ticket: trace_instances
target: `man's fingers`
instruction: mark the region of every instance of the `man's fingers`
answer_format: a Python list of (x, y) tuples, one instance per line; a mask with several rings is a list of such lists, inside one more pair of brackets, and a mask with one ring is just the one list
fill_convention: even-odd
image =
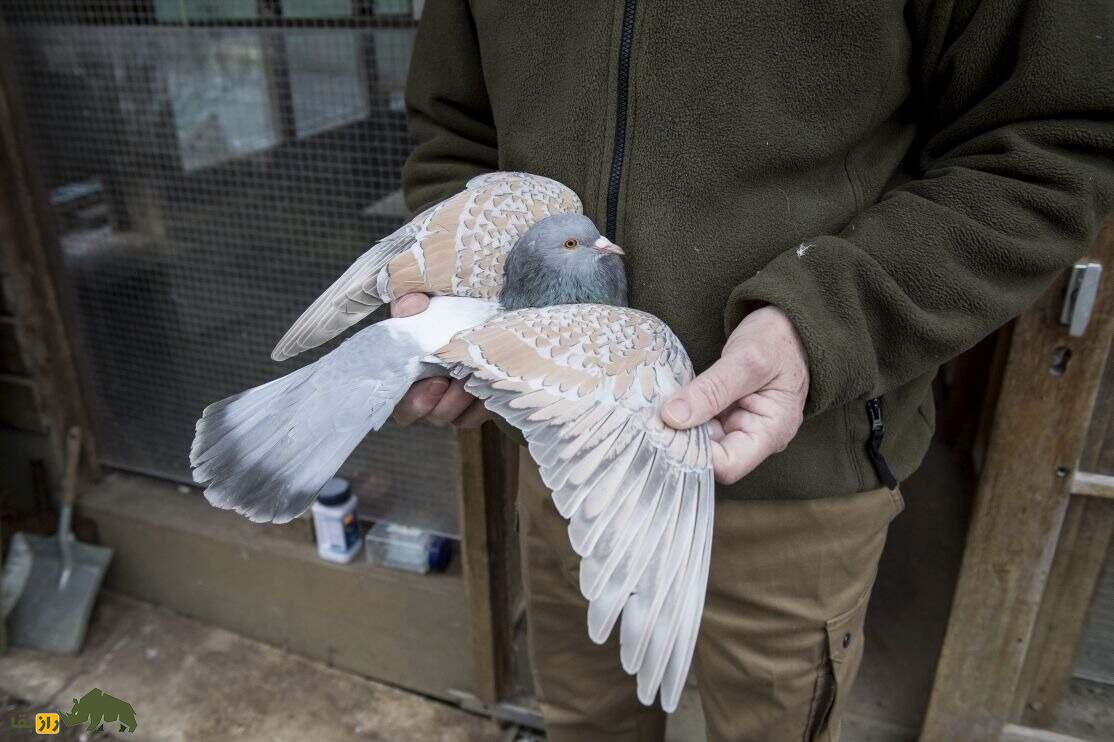
[(719, 418), (723, 433), (721, 437), (713, 439), (713, 463), (717, 480), (726, 484), (732, 484), (748, 474), (768, 457), (785, 449), (792, 440), (800, 426), (801, 416), (799, 410), (780, 404), (774, 399), (761, 395), (750, 395), (742, 400), (739, 407), (729, 411)]
[(412, 386), (396, 406), (393, 413), (393, 418), (397, 424), (404, 426), (408, 425), (425, 416), (434, 409), (450, 385), (448, 380), (443, 378), (433, 378), (419, 381)]
[(718, 442), (712, 442), (713, 464), (716, 480), (723, 484), (734, 484), (752, 471), (763, 461), (777, 451), (771, 439), (767, 436), (734, 430), (729, 432)]
[(478, 427), (488, 420), (492, 418), (492, 414), (486, 407), (481, 400), (476, 399), (472, 403), (457, 419), (453, 421), (453, 426), (462, 429), (470, 429)]
[(720, 359), (674, 395), (663, 408), (661, 416), (664, 422), (675, 429), (687, 429), (708, 421), (740, 399), (761, 387), (769, 379), (764, 377), (764, 370), (757, 361), (741, 356), (731, 356)]
[(451, 424), (467, 410), (476, 398), (464, 390), (464, 382), (458, 379), (452, 381), (432, 410), (425, 415), (426, 421), (436, 426), (446, 426)]
[(712, 418), (708, 423), (709, 437), (713, 442), (717, 442), (721, 441), (725, 434), (723, 426), (721, 422), (718, 418)]
[(405, 294), (391, 302), (390, 309), (392, 317), (408, 317), (422, 312), (429, 306), (429, 296), (423, 293), (417, 292)]

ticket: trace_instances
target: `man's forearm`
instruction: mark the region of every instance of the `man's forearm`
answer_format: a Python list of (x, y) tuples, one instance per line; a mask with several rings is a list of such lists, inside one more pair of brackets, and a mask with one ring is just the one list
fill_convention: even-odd
[(790, 315), (808, 351), (812, 383), (806, 414), (814, 414), (841, 403), (878, 396), (934, 369), (1025, 309), (1073, 259), (1085, 251), (1114, 199), (1114, 125), (1109, 118), (1114, 99), (1114, 48), (1109, 37), (1095, 31), (1110, 26), (1110, 13), (1097, 3), (1002, 2), (994, 13), (973, 3), (952, 3), (954, 17), (929, 13), (921, 22), (931, 24), (939, 59), (929, 59), (921, 84), (925, 136), (917, 176), (860, 213), (841, 233), (809, 239), (781, 254), (734, 291), (725, 317), (730, 328), (756, 303), (774, 304)]

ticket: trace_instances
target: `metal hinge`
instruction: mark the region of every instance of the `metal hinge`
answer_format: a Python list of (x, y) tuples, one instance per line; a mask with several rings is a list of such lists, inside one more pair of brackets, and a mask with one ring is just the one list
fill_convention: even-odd
[(1060, 317), (1060, 323), (1069, 327), (1069, 336), (1081, 337), (1086, 330), (1095, 304), (1103, 265), (1097, 262), (1081, 262), (1073, 265)]

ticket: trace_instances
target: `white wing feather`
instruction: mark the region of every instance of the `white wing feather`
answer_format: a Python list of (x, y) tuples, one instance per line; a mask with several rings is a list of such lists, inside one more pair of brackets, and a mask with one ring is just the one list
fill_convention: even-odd
[(675, 710), (692, 660), (705, 595), (713, 518), (714, 487), (707, 427), (677, 432), (661, 424), (657, 408), (677, 387), (692, 378), (691, 364), (678, 340), (659, 319), (635, 310), (593, 305), (569, 305), (502, 313), (478, 328), (463, 332), (428, 360), (445, 364), (454, 376), (467, 379), (466, 388), (522, 431), (559, 512), (569, 520), (569, 542), (581, 558), (580, 587), (588, 602), (588, 631), (593, 642), (604, 643), (621, 616), (621, 663), (626, 671), (637, 676), (639, 699), (649, 705), (659, 692), (666, 711)]

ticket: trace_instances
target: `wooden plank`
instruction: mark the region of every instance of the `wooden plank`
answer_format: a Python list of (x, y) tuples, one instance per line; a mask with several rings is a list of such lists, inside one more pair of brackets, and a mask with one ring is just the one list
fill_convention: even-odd
[(1114, 497), (1114, 480), (1103, 467), (1104, 458), (1114, 447), (1114, 364), (1108, 354), (1097, 400), (1092, 412), (1082, 454), (1069, 486), (1072, 495), (1015, 697), (1014, 718), (1035, 726), (1050, 726), (1074, 674), (1081, 643), (1114, 532), (1114, 502), (1094, 501), (1094, 497)]
[[(291, 75), (288, 59), (285, 31), (277, 30), (260, 31), (263, 59), (263, 69), (267, 85), (270, 116), (274, 130), (280, 143), (296, 141), (297, 135), (291, 81)], [(282, 15), (279, 0), (257, 0), (257, 16), (261, 19), (280, 19)]]
[(509, 679), (512, 647), (512, 629), (510, 618), (508, 565), (503, 557), (507, 551), (506, 543), (510, 537), (505, 518), (515, 486), (517, 449), (489, 422), (478, 430), (459, 431), (456, 437), (460, 464), (460, 513), (464, 575), (468, 590), (472, 627), (476, 697), (485, 704), (495, 704), (504, 698)]
[[(27, 367), (22, 355), (17, 329), (17, 325), (13, 317), (0, 317), (0, 373), (19, 375), (26, 375)], [(0, 281), (1, 287), (4, 281)]]
[[(987, 740), (998, 736), (1015, 707), (1015, 695), (1070, 494), (1071, 475), (1078, 461), (1110, 345), (1114, 302), (1114, 281), (1107, 269), (1089, 329), (1083, 338), (1072, 338), (1058, 321), (1065, 283), (1061, 281), (1015, 323), (1010, 350), (953, 605), (922, 732), (924, 740)], [(1093, 256), (1108, 267), (1114, 265), (1114, 224), (1108, 224)], [(1070, 350), (1070, 359), (1063, 369), (1056, 368), (1052, 358)]]
[(17, 429), (35, 433), (46, 432), (48, 428), (47, 420), (42, 413), (34, 384), (30, 379), (18, 376), (0, 375), (0, 424)]
[(1076, 471), (1072, 479), (1071, 490), (1072, 494), (1104, 498), (1114, 498), (1114, 476), (1080, 471)]
[[(1108, 358), (1103, 380), (1089, 430), (1080, 468), (1085, 471), (1106, 475), (1114, 475), (1114, 356)], [(1109, 266), (1107, 270), (1114, 270), (1114, 266)]]
[(998, 742), (1087, 742), (1080, 738), (1025, 726), (1014, 724), (1008, 724), (1003, 729)]
[(1067, 692), (1092, 601), (1103, 567), (1114, 530), (1114, 501), (1073, 495), (1070, 502), (1045, 590), (1016, 694), (1016, 707), (1012, 716), (1031, 726), (1050, 726), (1060, 702)]
[(1012, 341), (1013, 322), (995, 332), (995, 344), (984, 397), (979, 413), (978, 424), (973, 436), (971, 447), (971, 464), (976, 477), (980, 474), (985, 463), (995, 411), (1002, 386), (1002, 382)]
[[(85, 431), (93, 430), (86, 397), (84, 365), (75, 348), (75, 329), (69, 324), (73, 304), (64, 279), (61, 253), (51, 227), (44, 187), (30, 145), (31, 137), (14, 73), (13, 44), (4, 21), (0, 18), (0, 247), (0, 280), (13, 316), (27, 375), (35, 381), (37, 401), (46, 417), (50, 454), (46, 461), (52, 480), (60, 482), (64, 432), (75, 423)], [(85, 450), (89, 474), (96, 473), (95, 441), (90, 437)]]

